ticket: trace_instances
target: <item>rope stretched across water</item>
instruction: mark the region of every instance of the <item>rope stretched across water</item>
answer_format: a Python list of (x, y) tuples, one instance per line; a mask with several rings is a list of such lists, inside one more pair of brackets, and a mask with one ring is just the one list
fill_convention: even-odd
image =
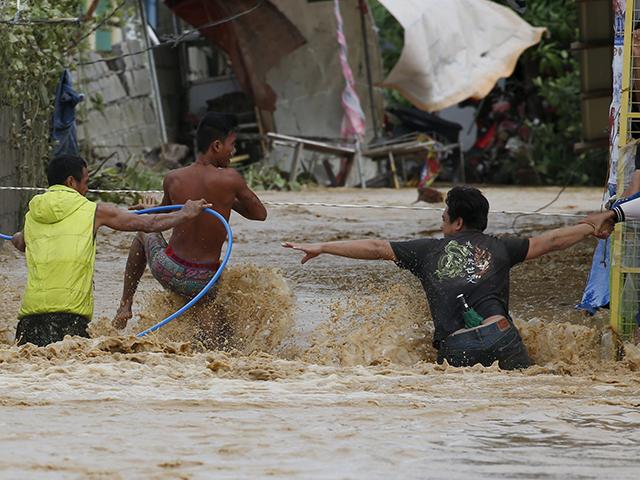
[[(355, 209), (378, 209), (401, 210), (428, 211), (434, 211), (443, 212), (443, 207), (436, 207), (405, 205), (352, 204), (347, 204), (320, 202), (285, 202), (263, 201), (263, 205), (279, 207), (319, 207), (332, 208)], [(489, 214), (497, 214), (527, 216), (560, 217), (571, 218), (582, 218), (584, 215), (570, 213), (561, 213), (534, 211), (500, 210), (490, 210)], [(92, 189), (88, 192), (95, 193), (124, 194), (160, 194), (165, 193), (161, 190), (132, 190), (122, 189), (118, 190)], [(0, 186), (0, 190), (27, 191), (46, 191), (46, 188), (36, 187), (6, 187)]]

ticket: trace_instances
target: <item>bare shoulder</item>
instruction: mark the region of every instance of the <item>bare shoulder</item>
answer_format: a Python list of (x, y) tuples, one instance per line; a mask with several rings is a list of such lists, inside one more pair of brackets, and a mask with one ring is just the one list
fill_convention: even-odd
[(188, 171), (185, 169), (188, 167), (184, 167), (169, 171), (165, 176), (163, 180), (163, 189), (166, 194), (173, 194), (172, 190), (173, 190), (175, 186), (183, 181), (188, 181)]
[(222, 170), (224, 174), (230, 178), (231, 179), (244, 182), (244, 178), (236, 169), (232, 168), (226, 168)]
[(182, 167), (182, 168), (171, 170), (165, 175), (164, 180), (164, 184), (170, 183), (172, 181), (185, 175), (186, 174), (185, 169), (187, 167)]
[(232, 168), (227, 168), (219, 170), (220, 176), (226, 184), (232, 187), (239, 188), (243, 188), (246, 184), (243, 176), (239, 172)]

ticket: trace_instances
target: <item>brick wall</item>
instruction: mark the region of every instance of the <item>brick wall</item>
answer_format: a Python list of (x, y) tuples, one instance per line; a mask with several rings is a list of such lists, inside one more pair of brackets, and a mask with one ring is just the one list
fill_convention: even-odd
[[(105, 157), (115, 152), (115, 155), (109, 163), (124, 162), (133, 154), (139, 154), (146, 148), (152, 148), (160, 145), (161, 138), (151, 95), (152, 91), (146, 53), (128, 57), (111, 62), (101, 62), (80, 67), (74, 78), (76, 91), (86, 94), (86, 100), (78, 106), (78, 136), (80, 141), (88, 142), (98, 155)], [(114, 47), (113, 56), (139, 51), (143, 49), (139, 41), (128, 41)], [(99, 59), (98, 54), (90, 53), (83, 60), (85, 61)]]

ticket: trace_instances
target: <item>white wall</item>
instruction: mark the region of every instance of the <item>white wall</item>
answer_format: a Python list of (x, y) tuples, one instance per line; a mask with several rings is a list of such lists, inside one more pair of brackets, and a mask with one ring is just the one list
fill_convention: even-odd
[[(310, 3), (298, 0), (271, 0), (274, 4), (294, 23), (308, 42), (283, 59), (279, 65), (268, 72), (267, 81), (278, 95), (275, 123), (279, 133), (320, 137), (339, 138), (343, 113), (341, 99), (344, 83), (339, 57), (333, 1), (317, 2)], [(367, 122), (367, 141), (373, 134), (360, 16), (357, 0), (341, 0), (340, 5), (348, 47), (349, 62), (356, 81), (356, 87)], [(381, 58), (377, 39), (367, 17), (369, 48), (373, 83), (381, 82), (383, 76)], [(273, 160), (282, 168), (288, 171), (290, 150), (286, 149), (273, 154)], [(375, 98), (378, 124), (380, 128), (383, 113), (382, 92), (376, 89)], [(377, 171), (374, 163), (366, 159), (366, 178), (375, 175)], [(313, 173), (322, 180), (326, 179), (321, 162), (317, 162)], [(353, 185), (359, 181), (355, 165), (347, 182)], [(312, 154), (306, 153), (307, 162)]]

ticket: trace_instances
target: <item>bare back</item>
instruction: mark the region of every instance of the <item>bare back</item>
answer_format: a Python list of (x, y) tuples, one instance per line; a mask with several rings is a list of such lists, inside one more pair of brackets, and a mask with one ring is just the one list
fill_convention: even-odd
[[(243, 189), (248, 190), (244, 179), (234, 170), (195, 163), (186, 167), (172, 171), (165, 177), (163, 204), (183, 204), (188, 200), (201, 198), (212, 204), (214, 209), (228, 220), (233, 207)], [(196, 218), (186, 222), (174, 228), (169, 244), (177, 255), (185, 260), (197, 263), (211, 263), (219, 260), (222, 247), (226, 239), (226, 230), (219, 221), (206, 213), (202, 213)]]

